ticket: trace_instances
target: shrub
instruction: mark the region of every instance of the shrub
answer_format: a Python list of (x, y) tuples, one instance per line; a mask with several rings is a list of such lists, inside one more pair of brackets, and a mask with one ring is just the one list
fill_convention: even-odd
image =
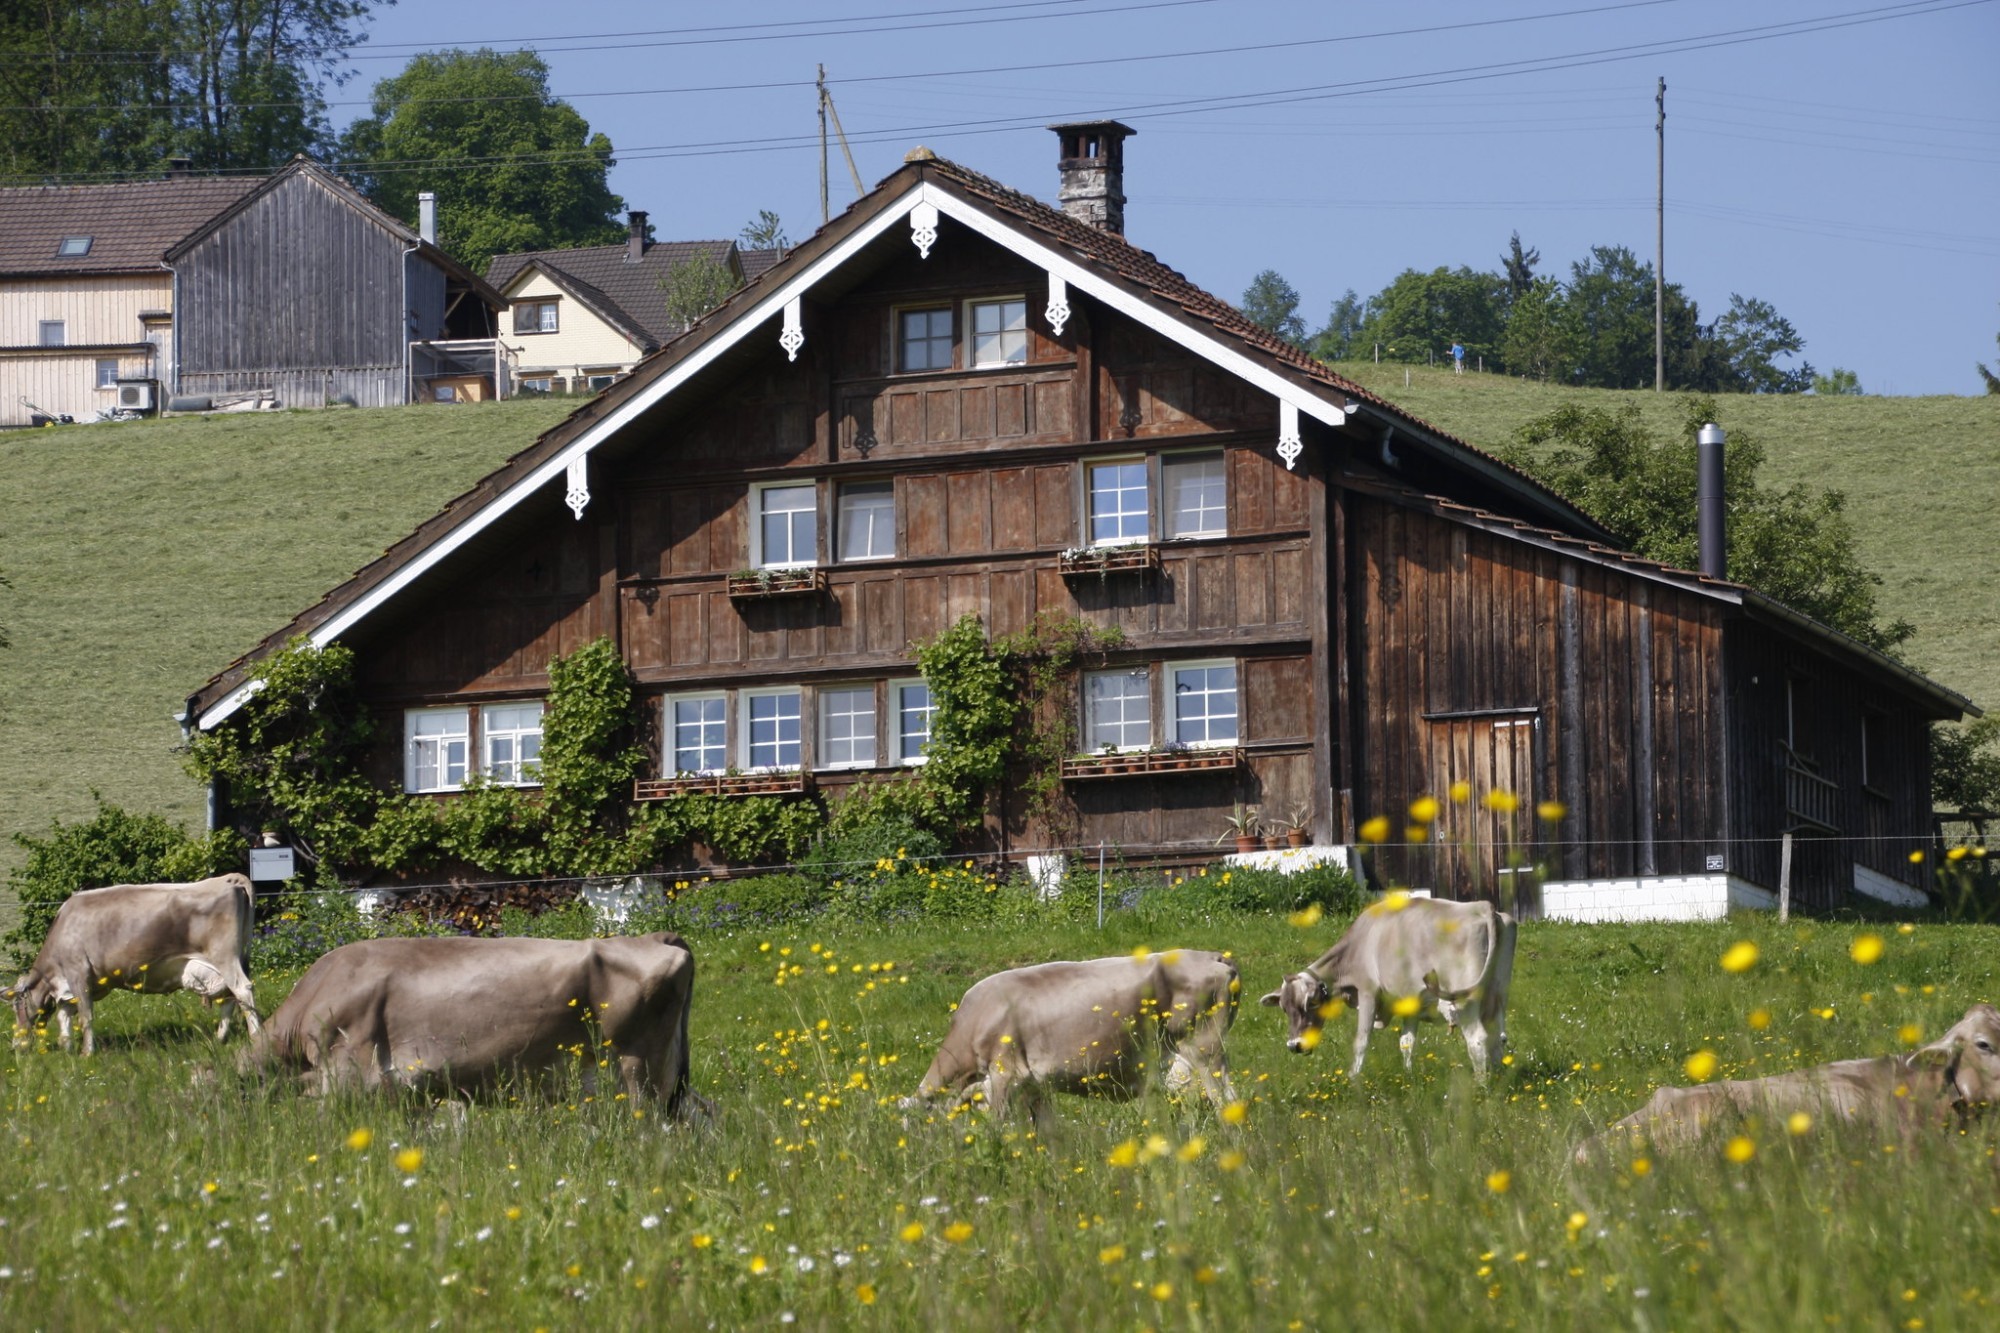
[(352, 892), (298, 890), (280, 894), (252, 936), (248, 962), (253, 975), (268, 971), (302, 969), (332, 949), (361, 940), (386, 937), (405, 938), (432, 937), (458, 933), (449, 923), (434, 923), (419, 912), (389, 908), (372, 914), (362, 913)]
[(807, 917), (824, 908), (827, 894), (818, 880), (808, 875), (783, 873), (721, 880), (706, 880), (673, 889), (664, 906), (635, 911), (626, 923), (623, 934), (643, 934), (665, 929), (681, 932), (761, 928)]
[(890, 856), (863, 873), (846, 875), (832, 884), (830, 911), (843, 920), (876, 921), (919, 916), (935, 919), (983, 919), (991, 917), (999, 906), (1002, 887), (996, 876), (978, 869), (971, 861), (948, 863)]
[(836, 883), (866, 878), (872, 873), (898, 874), (907, 869), (939, 865), (947, 849), (943, 841), (900, 812), (886, 812), (876, 817), (851, 823), (844, 830), (825, 837), (802, 858), (798, 869), (831, 891)]
[(15, 833), (14, 841), (29, 852), (25, 863), (10, 875), (9, 885), (21, 907), (21, 924), (3, 939), (15, 948), (16, 961), (24, 967), (38, 951), (63, 902), (78, 890), (124, 883), (184, 882), (243, 868), (246, 861), (246, 844), (240, 836), (225, 830), (195, 838), (157, 814), (137, 815), (108, 804), (93, 790), (98, 812), (90, 820), (67, 825), (54, 820), (46, 837)]

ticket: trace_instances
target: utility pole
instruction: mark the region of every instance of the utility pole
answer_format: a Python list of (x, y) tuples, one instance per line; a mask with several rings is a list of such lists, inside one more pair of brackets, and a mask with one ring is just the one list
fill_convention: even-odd
[(820, 199), (823, 225), (830, 220), (828, 177), (829, 164), (827, 130), (829, 115), (839, 142), (859, 200), (866, 192), (825, 80), (824, 65), (817, 66), (817, 87), (820, 152)]
[(1658, 112), (1656, 124), (1657, 144), (1656, 230), (1655, 391), (1664, 392), (1664, 127), (1665, 121), (1664, 100), (1666, 88), (1665, 79), (1661, 76), (1658, 82), (1656, 101)]

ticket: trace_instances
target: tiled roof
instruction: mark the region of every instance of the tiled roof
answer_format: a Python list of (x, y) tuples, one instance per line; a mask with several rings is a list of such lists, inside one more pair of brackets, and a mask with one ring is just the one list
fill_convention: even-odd
[(746, 281), (754, 279), (776, 264), (788, 251), (780, 248), (758, 249), (739, 248), (738, 253)]
[[(194, 177), (94, 185), (44, 186), (0, 189), (0, 275), (118, 273), (157, 269), (166, 250), (256, 189), (266, 177), (242, 177)], [(82, 256), (61, 256), (57, 252), (64, 237), (91, 236), (90, 252)]]
[(680, 326), (667, 316), (665, 284), (669, 271), (703, 254), (730, 269), (734, 241), (672, 241), (650, 243), (637, 263), (628, 260), (626, 244), (500, 255), (494, 257), (487, 271), (487, 282), (503, 291), (531, 265), (543, 269), (559, 282), (570, 278), (576, 295), (595, 308), (600, 315), (638, 339), (649, 352), (681, 332)]

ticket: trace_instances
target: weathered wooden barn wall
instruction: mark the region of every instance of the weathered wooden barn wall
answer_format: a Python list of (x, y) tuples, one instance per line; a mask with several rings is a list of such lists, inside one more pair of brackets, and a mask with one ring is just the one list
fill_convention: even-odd
[(173, 392), (184, 395), (274, 392), (286, 406), (318, 406), (344, 396), (365, 407), (405, 402), (405, 303), (422, 310), (420, 327), (442, 327), (443, 277), (429, 264), (410, 264), (411, 287), (405, 295), (405, 244), (309, 174), (287, 176), (188, 250), (175, 263), (180, 373)]
[(1760, 623), (1731, 623), (1725, 636), (1729, 668), (1730, 764), (1736, 776), (1732, 822), (1736, 828), (1760, 831), (1732, 849), (1731, 870), (1775, 889), (1780, 873), (1780, 834), (1795, 829), (1792, 878), (1794, 902), (1806, 910), (1841, 906), (1852, 883), (1855, 863), (1911, 885), (1925, 883), (1923, 868), (1908, 861), (1910, 851), (1924, 847), (1930, 835), (1928, 721), (1895, 693), (1868, 682)]
[[(1506, 897), (1507, 844), (1513, 841), (1563, 879), (1702, 873), (1707, 857), (1725, 850), (1719, 726), (1722, 644), (1718, 610), (1697, 595), (1383, 497), (1349, 490), (1341, 498), (1352, 542), (1349, 641), (1356, 665), (1353, 702), (1358, 749), (1357, 815), (1386, 814), (1392, 822), (1391, 844), (1376, 855), (1380, 878), (1454, 894)], [(1406, 808), (1422, 794), (1439, 798), (1446, 810), (1427, 847), (1403, 849)], [(1518, 797), (1521, 810), (1509, 816), (1484, 809), (1483, 797), (1497, 788)], [(1563, 802), (1568, 815), (1552, 828), (1537, 821), (1534, 807), (1547, 799)], [(1472, 800), (1460, 807), (1446, 796), (1459, 780), (1472, 785)], [(1468, 839), (1476, 846), (1472, 864), (1457, 848)]]

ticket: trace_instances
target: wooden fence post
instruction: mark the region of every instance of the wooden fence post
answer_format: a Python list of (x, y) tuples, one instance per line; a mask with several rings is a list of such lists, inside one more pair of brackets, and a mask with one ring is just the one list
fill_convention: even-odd
[(1790, 879), (1792, 860), (1792, 833), (1785, 833), (1782, 840), (1779, 895), (1779, 920), (1782, 924), (1788, 920), (1790, 899)]

